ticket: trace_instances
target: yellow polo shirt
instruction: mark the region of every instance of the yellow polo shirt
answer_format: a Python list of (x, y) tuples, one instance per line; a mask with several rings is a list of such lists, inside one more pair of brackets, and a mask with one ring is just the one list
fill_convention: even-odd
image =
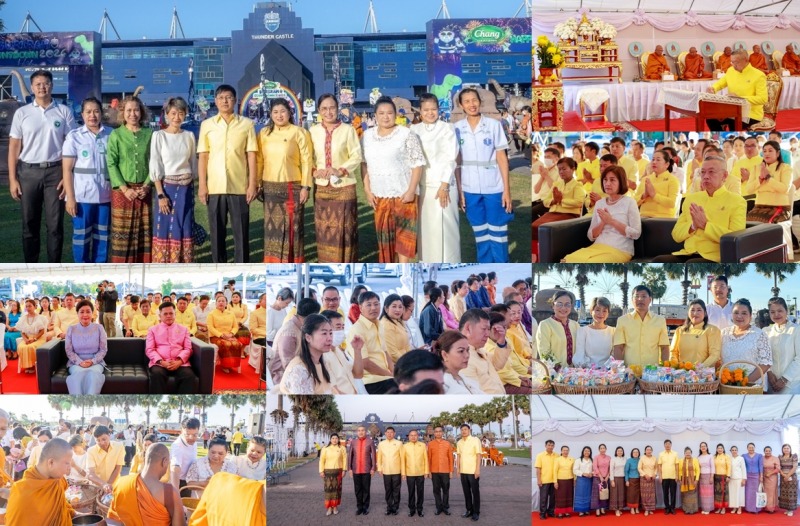
[[(676, 214), (676, 202), (679, 189), (679, 180), (669, 172), (663, 172), (660, 174), (651, 174), (644, 177), (637, 188), (635, 195), (636, 200), (640, 208), (640, 213), (642, 217), (666, 218), (674, 218)], [(650, 180), (655, 188), (655, 196), (651, 197), (645, 197), (646, 181)]]
[[(618, 165), (622, 167), (625, 170), (628, 180), (634, 182), (638, 186), (640, 179), (643, 174), (639, 173), (638, 165), (634, 158), (628, 155), (624, 155), (618, 159)], [(631, 186), (629, 183), (629, 189)]]
[(250, 313), (249, 322), (249, 328), (252, 338), (266, 338), (266, 316), (267, 308), (257, 308)]
[(643, 156), (638, 160), (632, 157), (637, 167), (638, 174), (641, 179), (647, 175), (647, 169), (650, 163), (650, 160)]
[(466, 438), (461, 438), (457, 441), (456, 448), (458, 463), (459, 474), (474, 474), (479, 465), (482, 454), (481, 441), (476, 437), (470, 436)]
[[(521, 384), (520, 376), (531, 378), (531, 376), (526, 366), (523, 365), (519, 356), (515, 350), (512, 342), (507, 337), (506, 345), (511, 347), (511, 351), (508, 355), (506, 362), (502, 368), (496, 371), (502, 383), (519, 387)], [(507, 349), (498, 347), (496, 343), (490, 339), (485, 346), (485, 350), (491, 358), (497, 352), (506, 353)]]
[(713, 325), (707, 325), (703, 330), (702, 323), (687, 330), (681, 326), (675, 331), (671, 345), (670, 360), (688, 361), (694, 363), (700, 362), (706, 366), (714, 366), (721, 358), (721, 330)]
[[(747, 193), (747, 184), (749, 184), (754, 177), (757, 181), (761, 163), (763, 162), (763, 158), (761, 155), (757, 155), (749, 159), (746, 155), (735, 161), (727, 178), (735, 178), (739, 180), (742, 196), (751, 195)], [(746, 169), (749, 171), (750, 177), (747, 182), (743, 184), (741, 180), (742, 175), (741, 170)]]
[(470, 355), (468, 365), (460, 374), (477, 382), (484, 394), (505, 394), (503, 383), (499, 376), (497, 371), (503, 368), (511, 352), (511, 348), (499, 349), (491, 355), (486, 350), (480, 349), (476, 349), (470, 345), (469, 351)]
[(566, 183), (560, 178), (554, 183), (553, 187), (558, 189), (563, 195), (561, 203), (557, 204), (553, 204), (553, 189), (550, 189), (543, 199), (543, 204), (548, 207), (550, 212), (581, 215), (583, 203), (586, 193), (581, 183), (573, 177), (570, 181)]
[(404, 354), (411, 350), (409, 338), (403, 321), (395, 322), (391, 321), (387, 316), (379, 320), (379, 329), (380, 337), (383, 348), (389, 355), (395, 364)]
[(578, 164), (576, 171), (576, 177), (579, 181), (583, 181), (584, 177), (584, 169), (588, 170), (592, 177), (592, 181), (597, 181), (600, 177), (600, 171), (599, 158), (596, 158), (592, 161), (586, 159)]
[[(566, 333), (562, 324), (551, 317), (540, 322), (536, 333), (536, 346), (539, 356), (549, 354), (553, 354), (558, 362), (567, 366), (567, 342)], [(577, 351), (577, 339), (578, 323), (570, 319), (568, 325), (571, 334), (573, 345), (573, 356)]]
[(175, 322), (180, 325), (185, 326), (193, 337), (196, 334), (197, 330), (196, 318), (194, 314), (191, 309), (187, 307), (186, 311), (182, 313), (176, 309), (175, 316)]
[(130, 324), (132, 321), (135, 315), (141, 312), (138, 308), (138, 306), (136, 310), (133, 309), (132, 305), (127, 305), (122, 308), (120, 317), (124, 328), (127, 321), (128, 325), (128, 328), (130, 328)]
[(125, 463), (125, 449), (122, 443), (111, 441), (107, 452), (103, 450), (97, 445), (90, 447), (87, 451), (87, 469), (94, 468), (97, 476), (103, 480), (108, 481), (112, 473), (117, 466), (123, 466)]
[(643, 321), (635, 311), (618, 318), (616, 329), (613, 338), (613, 345), (624, 345), (624, 362), (628, 365), (645, 365), (658, 364), (661, 357), (660, 346), (668, 346), (669, 342), (666, 323), (665, 319), (661, 316), (648, 312)]
[(323, 473), (327, 469), (339, 469), (346, 470), (347, 463), (346, 456), (346, 447), (329, 445), (321, 449), (319, 465), (319, 473)]
[(764, 106), (768, 101), (768, 93), (767, 88), (766, 75), (761, 71), (749, 64), (740, 72), (732, 66), (726, 71), (724, 76), (712, 85), (715, 93), (727, 87), (728, 93), (732, 93), (739, 97), (746, 99), (750, 104), (750, 110), (749, 119), (761, 121), (764, 116)]
[[(373, 363), (388, 370), (387, 356), (383, 346), (378, 325), (370, 321), (364, 316), (360, 316), (358, 320), (353, 324), (348, 333), (346, 338), (347, 344), (346, 351), (350, 356), (354, 356), (354, 350), (351, 344), (352, 340), (355, 335), (359, 335), (365, 341), (361, 351), (362, 359), (368, 359)], [(368, 384), (377, 383), (393, 377), (390, 376), (376, 375), (368, 372), (365, 368), (363, 378), (364, 384)]]
[(587, 191), (584, 201), (584, 205), (587, 211), (586, 215), (593, 215), (594, 207), (591, 202), (590, 195), (591, 193), (595, 193), (599, 194), (601, 199), (608, 197), (608, 195), (603, 189), (601, 180), (598, 178), (593, 181), (591, 189), (588, 193)]
[(247, 152), (258, 152), (258, 145), (253, 120), (235, 114), (228, 124), (220, 114), (202, 121), (197, 146), (197, 153), (208, 153), (207, 181), (209, 194), (225, 194), (242, 195), (246, 194), (249, 178)]
[(421, 441), (415, 442), (408, 442), (402, 445), (402, 452), (401, 475), (410, 477), (419, 476), (424, 476), (430, 474), (427, 449)]
[(791, 207), (788, 191), (792, 181), (792, 171), (791, 166), (787, 163), (781, 163), (779, 170), (777, 162), (767, 166), (770, 177), (762, 185), (759, 179), (761, 171), (760, 166), (756, 166), (755, 169), (750, 172), (750, 176), (745, 187), (745, 193), (748, 195), (755, 193), (756, 195), (755, 205), (778, 206)]
[[(704, 258), (713, 261), (720, 262), (720, 238), (725, 234), (746, 229), (746, 203), (744, 197), (732, 193), (723, 187), (714, 192), (714, 196), (710, 196), (704, 191), (688, 195), (683, 202), (682, 211), (672, 231), (673, 240), (684, 245), (683, 249), (672, 254), (678, 255), (698, 254)], [(700, 230), (690, 231), (692, 224), (692, 218), (689, 211), (691, 204), (697, 204), (704, 209), (707, 220), (706, 228)]]
[(140, 312), (135, 315), (130, 325), (135, 337), (146, 337), (149, 328), (157, 324), (159, 320), (154, 312), (150, 311), (146, 317)]
[(661, 480), (670, 479), (677, 479), (677, 466), (679, 459), (677, 454), (673, 449), (668, 453), (667, 451), (663, 451), (659, 454), (657, 462), (660, 467), (661, 465)]
[(554, 483), (556, 479), (556, 469), (555, 465), (556, 461), (559, 457), (555, 452), (549, 453), (545, 451), (540, 453), (536, 457), (534, 467), (541, 470), (538, 481), (544, 484)]
[(76, 309), (74, 307), (71, 309), (62, 308), (52, 314), (52, 319), (54, 331), (56, 337), (63, 337), (66, 333), (68, 327), (78, 323), (78, 317)]
[(377, 466), (376, 470), (379, 471), (384, 475), (394, 475), (401, 474), (402, 470), (402, 453), (403, 443), (399, 440), (394, 439), (381, 441), (377, 449)]

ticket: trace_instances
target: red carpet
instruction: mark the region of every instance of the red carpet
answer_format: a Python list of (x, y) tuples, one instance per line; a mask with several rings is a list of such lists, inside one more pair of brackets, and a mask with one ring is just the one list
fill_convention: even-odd
[[(776, 125), (777, 130), (795, 130), (800, 129), (800, 109), (794, 109), (790, 110), (783, 110), (779, 112)], [(664, 119), (659, 120), (637, 121), (631, 121), (629, 124), (639, 130), (645, 132), (659, 132), (664, 131)], [(694, 119), (681, 118), (671, 120), (671, 126), (673, 131), (701, 131), (699, 130), (694, 130)], [(566, 115), (565, 117), (565, 129), (580, 131), (587, 131), (583, 127), (571, 128), (566, 128)], [(577, 122), (580, 123), (579, 117)]]
[(580, 132), (607, 131), (606, 132), (614, 131), (618, 128), (614, 124), (608, 121), (601, 121), (595, 118), (591, 120), (587, 123), (582, 120), (579, 113), (574, 111), (565, 112), (563, 120), (563, 129), (571, 132), (575, 131)]
[(795, 526), (799, 523), (798, 510), (795, 510), (795, 514), (792, 518), (784, 515), (782, 510), (773, 514), (763, 512), (754, 515), (742, 511), (742, 515), (732, 515), (728, 513), (724, 515), (703, 515), (699, 513), (692, 515), (684, 515), (682, 511), (678, 509), (676, 515), (664, 515), (663, 511), (659, 510), (652, 516), (644, 517), (642, 513), (632, 515), (628, 512), (617, 518), (613, 512), (607, 512), (606, 516), (596, 517), (593, 513), (591, 516), (579, 517), (575, 515), (566, 519), (558, 519), (548, 518), (546, 522), (539, 519), (538, 512), (532, 512), (532, 524), (543, 524), (550, 523), (554, 526), (576, 524), (584, 524), (608, 526), (641, 526), (646, 523), (655, 526), (669, 524), (684, 526)]
[[(224, 373), (219, 366), (216, 367), (213, 388), (213, 393), (218, 394), (223, 392), (228, 393), (254, 392), (258, 390), (258, 374), (247, 362), (247, 358), (242, 358), (242, 374), (234, 372), (230, 373)], [(17, 360), (8, 361), (6, 369), (2, 373), (2, 382), (3, 394), (39, 394), (38, 387), (35, 374), (17, 373)], [(262, 383), (261, 391), (266, 390)]]

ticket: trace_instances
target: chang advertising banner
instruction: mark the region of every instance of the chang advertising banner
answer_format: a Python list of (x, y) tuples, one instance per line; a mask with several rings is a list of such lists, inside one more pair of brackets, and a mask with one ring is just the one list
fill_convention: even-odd
[(530, 18), (517, 18), (465, 19), (440, 19), (429, 21), (427, 25), (427, 47), (429, 90), (438, 97), (441, 110), (449, 114), (452, 108), (452, 97), (460, 88), (463, 83), (462, 55), (498, 55), (516, 53), (530, 55), (532, 42), (532, 27)]
[(100, 49), (100, 33), (90, 32), (52, 33), (14, 33), (0, 34), (0, 66), (9, 67), (52, 66), (84, 66), (99, 65)]

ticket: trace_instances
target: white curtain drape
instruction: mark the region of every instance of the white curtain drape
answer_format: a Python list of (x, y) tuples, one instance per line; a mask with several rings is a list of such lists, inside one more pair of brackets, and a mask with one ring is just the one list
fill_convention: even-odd
[(767, 421), (750, 421), (742, 419), (719, 421), (712, 421), (696, 419), (685, 421), (677, 421), (646, 418), (639, 421), (562, 421), (555, 419), (532, 421), (532, 431), (533, 435), (557, 431), (565, 435), (575, 437), (587, 434), (596, 434), (606, 432), (616, 436), (629, 436), (642, 432), (661, 432), (667, 434), (674, 434), (689, 431), (700, 431), (713, 436), (723, 434), (730, 431), (745, 432), (755, 435), (766, 435), (773, 432), (786, 430), (791, 425), (800, 427), (800, 416), (788, 419), (779, 419)]
[(623, 30), (631, 25), (649, 25), (661, 31), (673, 32), (681, 29), (685, 26), (699, 26), (710, 32), (721, 32), (731, 29), (737, 30), (748, 29), (757, 33), (768, 33), (776, 29), (792, 29), (800, 30), (800, 17), (785, 15), (780, 15), (773, 17), (767, 17), (736, 15), (700, 15), (692, 11), (679, 14), (666, 14), (658, 13), (650, 14), (641, 9), (623, 13), (592, 13), (587, 7), (574, 12), (537, 12), (533, 18), (533, 35), (543, 34), (552, 35), (555, 25), (565, 20), (571, 16), (580, 16), (585, 13), (589, 18), (598, 17), (612, 25), (618, 30)]

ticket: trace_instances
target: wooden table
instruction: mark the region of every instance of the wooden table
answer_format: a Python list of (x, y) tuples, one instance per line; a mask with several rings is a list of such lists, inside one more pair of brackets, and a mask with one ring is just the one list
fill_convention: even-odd
[[(743, 111), (744, 107), (740, 104), (726, 102), (715, 100), (704, 100), (704, 93), (699, 93), (698, 111), (694, 111), (689, 109), (678, 107), (665, 103), (665, 131), (672, 131), (671, 122), (671, 112), (675, 112), (694, 119), (695, 123), (694, 127), (691, 131), (701, 132), (705, 130), (706, 120), (711, 119), (717, 120), (734, 118), (734, 131), (742, 131), (743, 127)], [(687, 130), (675, 130), (678, 131), (689, 131)]]
[(564, 93), (562, 83), (544, 84), (534, 82), (532, 88), (532, 105), (533, 131), (563, 131), (564, 104)]

